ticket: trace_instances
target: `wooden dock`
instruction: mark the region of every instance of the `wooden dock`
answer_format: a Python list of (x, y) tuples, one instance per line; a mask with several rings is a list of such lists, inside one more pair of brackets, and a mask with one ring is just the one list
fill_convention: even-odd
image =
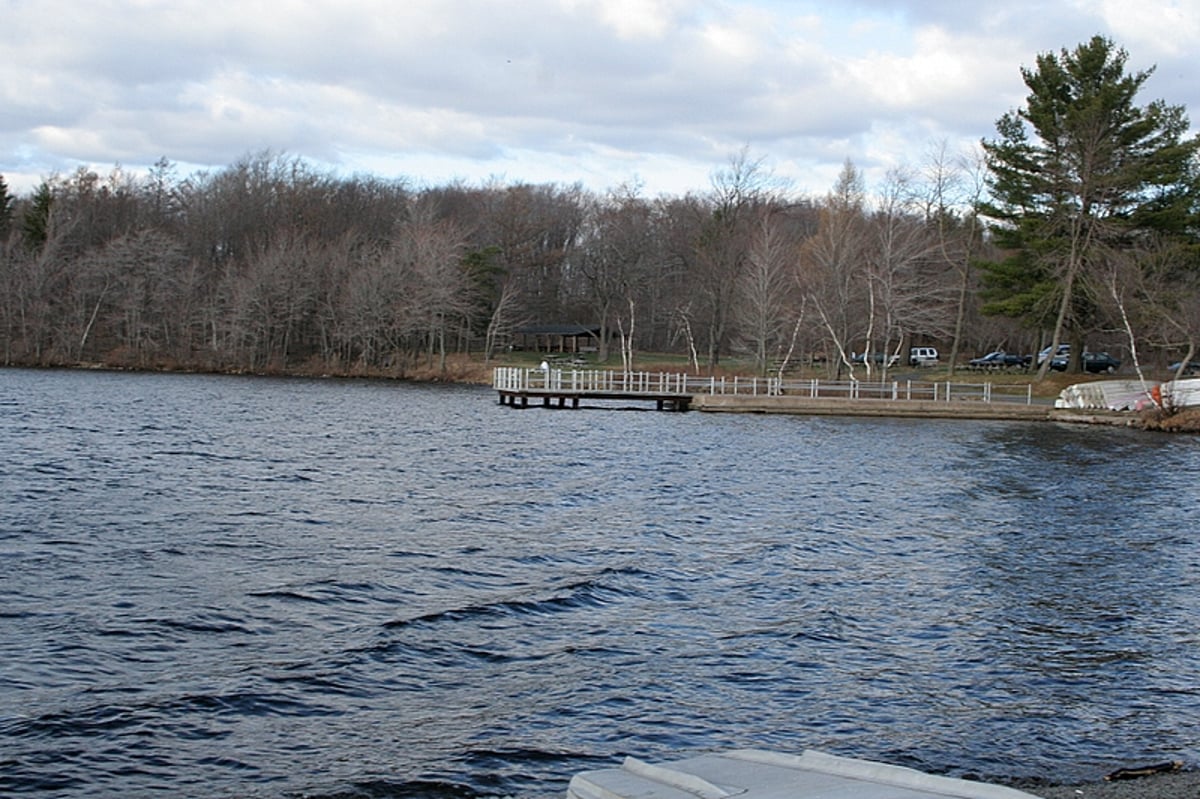
[(493, 384), (499, 395), (501, 405), (524, 408), (534, 402), (546, 407), (567, 407), (578, 408), (581, 400), (586, 399), (654, 402), (658, 410), (686, 411), (697, 388), (694, 384), (689, 388), (689, 377), (683, 374), (596, 370), (528, 369), (501, 367), (495, 370)]
[(1048, 419), (1050, 406), (1033, 402), (1031, 386), (995, 386), (989, 383), (964, 383), (911, 381), (874, 382), (748, 377), (702, 377), (677, 373), (629, 372), (610, 370), (527, 369), (504, 367), (495, 369), (493, 382), (501, 404), (520, 409), (536, 405), (549, 408), (578, 408), (584, 399), (653, 402), (659, 410), (803, 414), (810, 415), (899, 416), (988, 419)]

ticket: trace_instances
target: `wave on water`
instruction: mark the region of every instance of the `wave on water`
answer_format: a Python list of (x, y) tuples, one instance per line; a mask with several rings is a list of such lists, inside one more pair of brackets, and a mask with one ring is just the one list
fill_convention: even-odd
[(537, 598), (508, 599), (429, 612), (414, 617), (389, 621), (382, 625), (387, 629), (399, 629), (407, 627), (433, 625), (446, 622), (455, 623), (490, 617), (550, 614), (574, 610), (584, 607), (598, 607), (621, 601), (632, 592), (598, 580), (590, 579), (558, 587)]
[[(7, 372), (0, 491), (0, 795), (316, 799), (363, 797), (560, 797), (574, 772), (614, 766), (628, 753), (652, 762), (734, 747), (824, 751), (997, 781), (1053, 775), (1065, 782), (1094, 778), (1129, 762), (1200, 761), (1199, 542), (1183, 522), (1200, 464), (1194, 442), (1122, 432), (1014, 424), (499, 409), (490, 392), (345, 381), (246, 381), (190, 376)], [(1154, 480), (1130, 479), (1130, 464), (1155, 463)]]

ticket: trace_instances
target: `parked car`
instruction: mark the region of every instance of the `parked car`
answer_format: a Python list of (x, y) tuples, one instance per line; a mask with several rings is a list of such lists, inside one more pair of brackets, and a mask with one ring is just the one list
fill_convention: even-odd
[[(1054, 360), (1061, 358), (1065, 359), (1069, 358), (1071, 348), (1070, 344), (1059, 344), (1057, 350), (1054, 355)], [(1048, 346), (1039, 352), (1035, 363), (1040, 367), (1043, 362), (1049, 356), (1053, 348)], [(1053, 366), (1053, 360), (1052, 359), (1052, 368), (1057, 368)]]
[[(1090, 373), (1113, 373), (1119, 368), (1121, 362), (1105, 352), (1098, 353), (1087, 352), (1083, 353), (1083, 370)], [(1057, 371), (1066, 371), (1069, 361), (1069, 354), (1055, 357), (1051, 362), (1050, 368)]]
[(1181, 370), (1183, 375), (1191, 375), (1200, 374), (1200, 361), (1192, 361), (1185, 362), (1179, 361), (1168, 366), (1168, 370), (1171, 375), (1180, 374)]
[(912, 347), (910, 350), (909, 365), (914, 366), (933, 366), (937, 365), (939, 357), (937, 349), (932, 347)]
[(1023, 368), (1028, 368), (1032, 360), (1032, 356), (1007, 353), (1003, 351), (994, 351), (984, 356), (970, 360), (968, 364), (969, 369), (992, 370)]

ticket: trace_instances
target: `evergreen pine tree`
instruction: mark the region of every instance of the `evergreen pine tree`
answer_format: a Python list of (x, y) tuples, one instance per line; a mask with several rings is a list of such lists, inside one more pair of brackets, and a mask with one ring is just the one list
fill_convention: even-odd
[[(1176, 235), (1195, 231), (1199, 185), (1196, 160), (1200, 137), (1185, 138), (1189, 125), (1184, 108), (1157, 101), (1139, 107), (1135, 99), (1154, 70), (1126, 73), (1127, 52), (1098, 35), (1072, 51), (1040, 54), (1035, 69), (1021, 69), (1029, 91), (1025, 107), (1003, 115), (996, 123), (998, 138), (983, 143), (988, 165), (990, 198), (979, 211), (993, 221), (994, 238), (1007, 254), (1003, 260), (985, 265), (985, 311), (1016, 317), (1053, 331), (1052, 346), (1070, 339), (1080, 343), (1095, 317), (1091, 280), (1112, 248), (1123, 249), (1153, 231)], [(1071, 357), (1077, 365), (1081, 347), (1074, 346)]]

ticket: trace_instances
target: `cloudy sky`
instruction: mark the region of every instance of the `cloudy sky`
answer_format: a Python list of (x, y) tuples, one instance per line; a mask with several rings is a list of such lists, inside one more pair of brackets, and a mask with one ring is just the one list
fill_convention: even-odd
[(848, 157), (874, 181), (891, 165), (916, 163), (939, 142), (958, 149), (993, 133), (996, 117), (1024, 102), (1020, 71), (1042, 52), (1071, 48), (1099, 32), (1129, 51), (1131, 69), (1158, 68), (1141, 99), (1182, 104), (1200, 122), (1200, 0), (1005, 0), (997, 3), (933, 0), (338, 0), (0, 0), (0, 170), (14, 193), (25, 194), (44, 178), (86, 165), (106, 174), (116, 163), (135, 172), (166, 156), (181, 174), (224, 167), (262, 150), (307, 158), (324, 171), (406, 178), (416, 185), (439, 185), (453, 180), (576, 183), (601, 191), (638, 182), (648, 196), (707, 190), (711, 174), (744, 147), (800, 193), (824, 194)]

